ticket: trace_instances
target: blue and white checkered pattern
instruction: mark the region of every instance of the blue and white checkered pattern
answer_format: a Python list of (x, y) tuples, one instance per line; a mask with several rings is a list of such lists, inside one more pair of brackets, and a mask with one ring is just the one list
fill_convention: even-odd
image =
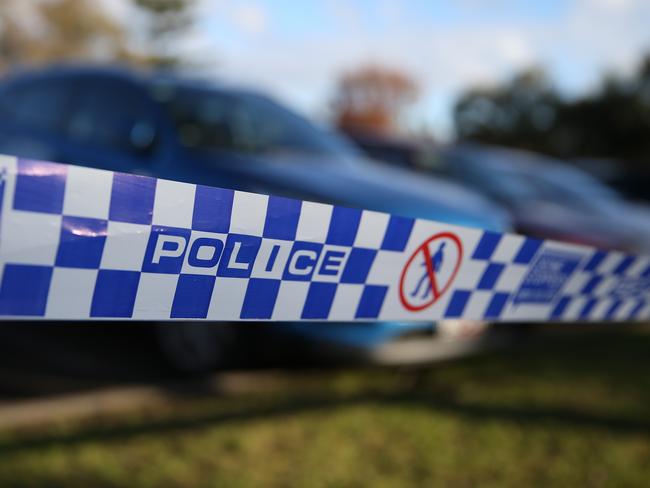
[[(398, 253), (404, 250), (413, 221), (379, 213), (155, 179), (37, 161), (19, 160), (7, 180), (9, 189), (1, 237), (2, 280), (0, 288), (0, 315), (57, 318), (209, 319), (222, 320), (257, 319), (377, 319), (388, 287), (366, 282), (377, 253)], [(197, 254), (152, 264), (154, 235), (174, 236), (197, 246)], [(268, 263), (285, 263), (290, 254), (305, 252), (298, 272), (292, 273)]]
[(552, 313), (552, 318), (560, 317), (566, 320), (633, 320), (646, 317), (650, 314), (650, 259), (646, 257), (636, 257), (613, 252), (609, 253), (594, 251), (585, 262), (582, 268), (567, 285), (559, 296)]
[(499, 319), (504, 314), (513, 294), (513, 283), (520, 283), (543, 242), (516, 236), (509, 236), (492, 232), (484, 232), (465, 265), (465, 273), (456, 282), (444, 315), (449, 318), (462, 318), (468, 315), (489, 320)]
[[(183, 319), (236, 320), (430, 320), (449, 318), (500, 320), (554, 320), (630, 319), (650, 316), (650, 260), (586, 248), (440, 224), (367, 211), (51, 163), (0, 157), (0, 316), (58, 319), (125, 319), (148, 320)], [(408, 311), (399, 300), (400, 276), (409, 258), (431, 235), (449, 230), (459, 237), (464, 250), (459, 271), (444, 294), (423, 311)]]
[(580, 246), (486, 232), (464, 267), (465, 273), (457, 282), (444, 315), (448, 318), (463, 317), (483, 318), (487, 320), (540, 320), (560, 321), (635, 320), (650, 316), (650, 258), (626, 255), (618, 252), (604, 252)]

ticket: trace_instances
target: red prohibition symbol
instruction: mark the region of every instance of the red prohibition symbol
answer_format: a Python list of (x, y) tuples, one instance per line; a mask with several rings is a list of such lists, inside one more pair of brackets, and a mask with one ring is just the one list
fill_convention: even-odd
[[(399, 294), (401, 303), (407, 310), (414, 311), (421, 311), (433, 305), (448, 290), (455, 278), (460, 268), (463, 257), (463, 249), (462, 244), (459, 238), (456, 234), (449, 232), (442, 232), (432, 236), (419, 246), (410, 257), (403, 269), (400, 280)], [(416, 305), (409, 301), (408, 293), (405, 290), (405, 281), (407, 272), (419, 254), (422, 254), (426, 265), (426, 269), (428, 284), (431, 290), (431, 298), (423, 302)], [(446, 283), (441, 288), (437, 278), (437, 270), (434, 270), (432, 257), (429, 245), (436, 240), (447, 240), (456, 247), (458, 257), (453, 270)]]

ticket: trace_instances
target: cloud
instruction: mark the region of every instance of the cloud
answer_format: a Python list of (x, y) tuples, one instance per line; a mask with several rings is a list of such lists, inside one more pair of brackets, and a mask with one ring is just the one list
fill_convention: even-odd
[[(325, 106), (332, 92), (337, 75), (361, 63), (377, 62), (403, 69), (419, 81), (425, 95), (415, 110), (416, 123), (425, 121), (442, 131), (449, 131), (450, 111), (455, 97), (468, 86), (479, 84), (493, 84), (509, 78), (517, 71), (532, 65), (544, 65), (566, 94), (575, 95), (594, 88), (604, 71), (631, 72), (643, 52), (650, 49), (650, 2), (646, 0), (574, 0), (550, 15), (518, 14), (516, 19), (492, 12), (484, 19), (473, 10), (472, 21), (466, 21), (468, 12), (473, 8), (481, 12), (494, 7), (484, 0), (463, 0), (453, 22), (414, 13), (413, 3), (397, 0), (383, 0), (377, 3), (377, 12), (368, 13), (359, 4), (339, 0), (321, 1), (323, 18), (309, 14), (307, 8), (274, 12), (270, 18), (270, 4), (263, 1), (200, 0), (197, 10), (200, 21), (186, 44), (202, 46), (201, 53), (210, 52), (215, 59), (213, 73), (218, 77), (259, 86), (278, 95), (304, 111), (313, 113)], [(299, 34), (281, 31), (272, 21), (290, 19), (300, 24)], [(509, 1), (499, 0), (497, 12), (508, 12)]]
[(266, 10), (256, 3), (248, 3), (233, 7), (230, 14), (233, 22), (237, 28), (249, 34), (260, 34), (266, 30), (268, 22), (268, 16)]
[(352, 2), (344, 0), (328, 0), (326, 4), (327, 9), (332, 16), (337, 21), (339, 29), (356, 32), (361, 28), (361, 15), (358, 7)]
[(136, 10), (132, 2), (128, 0), (101, 0), (97, 2), (104, 11), (106, 13), (118, 22), (125, 23), (130, 19)]
[(625, 12), (638, 7), (641, 2), (638, 0), (590, 0), (586, 3), (593, 7), (600, 8), (604, 8), (612, 11)]

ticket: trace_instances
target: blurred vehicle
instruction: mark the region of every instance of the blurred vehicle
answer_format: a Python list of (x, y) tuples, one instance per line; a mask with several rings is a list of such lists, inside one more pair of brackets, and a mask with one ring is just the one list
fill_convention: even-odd
[(368, 154), (396, 166), (407, 167), (452, 180), (481, 193), (510, 210), (517, 232), (540, 238), (546, 238), (635, 253), (650, 253), (650, 207), (625, 201), (617, 192), (582, 170), (551, 158), (524, 151), (472, 143), (465, 143), (435, 150), (412, 141), (353, 135), (353, 140)]
[[(506, 230), (510, 224), (507, 214), (497, 206), (457, 185), (431, 179), (423, 179), (411, 173), (366, 159), (345, 140), (314, 125), (268, 98), (253, 92), (168, 75), (135, 73), (115, 68), (85, 67), (56, 67), (14, 75), (0, 84), (0, 152), (31, 158), (59, 161), (110, 170), (144, 174), (168, 179), (358, 207), (494, 230)], [(211, 335), (227, 329), (195, 324), (170, 325), (159, 328), (161, 347), (174, 363), (185, 369), (203, 369), (223, 357), (227, 336), (213, 341)], [(379, 327), (357, 324), (285, 324), (284, 329), (294, 334), (364, 348), (414, 330), (432, 329), (432, 324), (387, 323)], [(284, 330), (282, 325), (273, 325), (272, 331)]]
[(571, 164), (576, 166), (583, 170), (608, 186), (614, 189), (627, 199), (632, 200), (650, 200), (650, 174), (649, 165), (645, 165), (645, 171), (636, 167), (632, 167), (625, 162), (620, 160), (607, 158), (575, 158), (571, 160)]
[(607, 249), (616, 249), (633, 253), (650, 253), (650, 207), (627, 202), (616, 192), (581, 170), (554, 159), (523, 151), (472, 144), (464, 144), (442, 149), (435, 167), (435, 175), (448, 175), (454, 179), (480, 191), (511, 210), (517, 231), (529, 235), (589, 245)]
[(422, 167), (422, 158), (427, 156), (427, 150), (420, 144), (413, 140), (376, 134), (371, 132), (353, 131), (345, 131), (345, 135), (369, 157), (377, 161), (382, 161), (390, 164), (396, 166), (414, 170), (418, 169)]

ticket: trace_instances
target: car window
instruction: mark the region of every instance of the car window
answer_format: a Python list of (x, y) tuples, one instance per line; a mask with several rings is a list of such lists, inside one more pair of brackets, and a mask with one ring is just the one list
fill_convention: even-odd
[(184, 146), (203, 149), (223, 149), (236, 151), (268, 154), (283, 152), (311, 154), (348, 155), (357, 153), (350, 145), (337, 136), (317, 127), (305, 119), (265, 97), (247, 93), (226, 93), (205, 89), (183, 88), (160, 84), (152, 87), (153, 97), (162, 103), (177, 131), (179, 140)]
[(19, 82), (8, 87), (0, 96), (0, 113), (9, 118), (14, 124), (31, 129), (43, 130), (54, 133), (63, 131), (72, 91), (69, 85), (62, 79), (40, 79)]
[(547, 175), (539, 175), (535, 178), (531, 178), (532, 182), (538, 190), (540, 195), (547, 200), (586, 211), (598, 212), (612, 203), (617, 203), (617, 199), (607, 197), (603, 194), (596, 192), (590, 191), (590, 188), (584, 187), (579, 184), (579, 180), (575, 181), (568, 177), (563, 180), (554, 178)]
[(141, 152), (152, 144), (155, 134), (155, 119), (150, 106), (137, 89), (124, 82), (102, 79), (85, 79), (78, 82), (78, 90), (77, 101), (70, 117), (68, 131), (71, 138), (77, 141), (98, 146), (135, 153)]
[(454, 156), (453, 152), (447, 162), (454, 174), (459, 180), (476, 188), (499, 201), (503, 201), (510, 204), (514, 204), (533, 199), (537, 197), (536, 190), (522, 173), (515, 170), (510, 170), (491, 164), (488, 158), (480, 154), (462, 154)]
[(621, 196), (614, 190), (606, 186), (593, 178), (589, 174), (584, 174), (572, 168), (563, 168), (560, 170), (552, 171), (548, 171), (543, 174), (544, 179), (550, 183), (564, 189), (568, 192), (572, 193), (581, 194), (583, 198), (601, 201), (616, 202), (621, 201)]

